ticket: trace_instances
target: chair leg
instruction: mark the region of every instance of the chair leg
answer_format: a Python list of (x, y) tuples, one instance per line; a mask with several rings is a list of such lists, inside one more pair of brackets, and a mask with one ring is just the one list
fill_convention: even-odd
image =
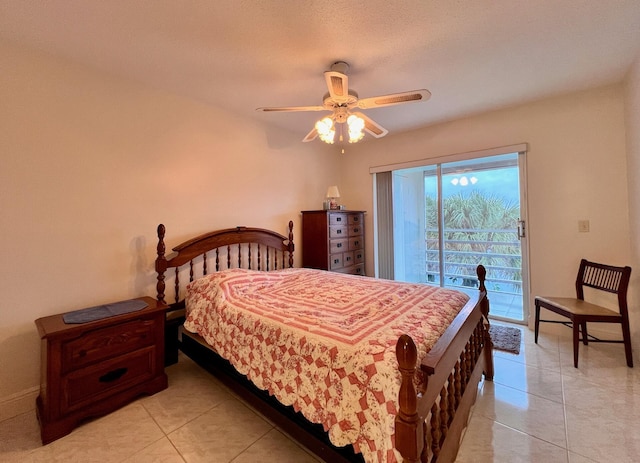
[(577, 368), (578, 366), (579, 340), (579, 335), (580, 323), (576, 323), (575, 320), (572, 324), (573, 332), (573, 345), (574, 363), (574, 367)]
[(534, 341), (537, 345), (538, 341), (539, 328), (540, 318), (540, 306), (538, 301), (536, 299), (535, 304), (535, 326), (534, 337)]
[(581, 324), (582, 331), (583, 343), (584, 345), (588, 345), (588, 340), (587, 325), (586, 321), (582, 321)]
[(632, 351), (630, 331), (629, 324), (628, 320), (623, 319), (622, 324), (622, 331), (625, 349), (626, 362), (628, 367), (633, 367)]

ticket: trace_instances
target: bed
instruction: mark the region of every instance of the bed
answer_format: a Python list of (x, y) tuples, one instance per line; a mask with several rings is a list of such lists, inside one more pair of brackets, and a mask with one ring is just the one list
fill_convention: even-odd
[[(211, 232), (183, 242), (166, 255), (164, 225), (158, 225), (157, 266), (157, 299), (170, 305), (167, 317), (167, 337), (178, 339), (178, 326), (183, 324), (179, 342), (166, 341), (168, 351), (173, 345), (225, 382), (242, 398), (325, 461), (338, 462), (443, 462), (454, 461), (483, 373), (486, 380), (493, 378), (492, 346), (488, 331), (489, 304), (484, 283), (486, 271), (480, 264), (477, 269), (479, 291), (472, 296), (426, 285), (414, 285), (310, 269), (294, 269), (293, 222), (289, 222), (287, 236), (261, 228), (239, 227)], [(165, 278), (169, 268), (173, 271), (173, 299), (167, 302)]]

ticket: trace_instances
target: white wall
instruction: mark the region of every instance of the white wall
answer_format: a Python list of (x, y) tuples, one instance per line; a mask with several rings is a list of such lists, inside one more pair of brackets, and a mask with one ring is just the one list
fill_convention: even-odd
[[(628, 208), (623, 87), (618, 85), (554, 98), (451, 122), (408, 133), (388, 136), (373, 143), (368, 142), (353, 148), (343, 158), (343, 169), (349, 172), (350, 183), (344, 187), (345, 194), (354, 198), (354, 207), (372, 212), (372, 176), (368, 173), (369, 167), (431, 158), (527, 142), (530, 150), (527, 155), (528, 221), (531, 279), (531, 301), (536, 294), (575, 295), (574, 283), (579, 260), (583, 258), (622, 265), (630, 265), (630, 242)], [(578, 233), (578, 219), (589, 219), (591, 233)], [(373, 256), (373, 239), (366, 241), (367, 257)], [(369, 257), (367, 273), (373, 275), (373, 259)], [(370, 212), (365, 225), (371, 230), (373, 216)]]
[(632, 274), (632, 290), (630, 295), (631, 301), (635, 308), (630, 315), (631, 319), (631, 334), (635, 344), (634, 354), (636, 366), (640, 360), (638, 356), (640, 349), (640, 310), (636, 309), (640, 302), (640, 236), (638, 232), (640, 228), (640, 184), (638, 180), (640, 176), (640, 56), (638, 56), (625, 81), (625, 110), (627, 153), (628, 172), (629, 206), (630, 230), (635, 231), (631, 235), (631, 265), (633, 269)]
[(39, 381), (39, 339), (33, 322), (38, 317), (141, 295), (155, 296), (154, 266), (157, 224), (166, 224), (168, 249), (197, 233), (240, 225), (258, 226), (286, 232), (288, 220), (293, 219), (299, 236), (301, 210), (319, 208), (328, 185), (339, 183), (338, 156), (319, 149), (319, 145), (299, 143), (299, 137), (273, 131), (267, 134), (253, 122), (192, 101), (101, 73), (0, 41), (0, 254), (3, 258), (0, 279), (0, 420), (27, 407), (31, 409)]

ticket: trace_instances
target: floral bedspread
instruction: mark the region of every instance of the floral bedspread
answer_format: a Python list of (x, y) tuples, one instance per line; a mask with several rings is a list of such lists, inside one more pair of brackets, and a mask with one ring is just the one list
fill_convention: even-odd
[(275, 396), (281, 403), (292, 406), (310, 421), (324, 426), (332, 443), (339, 447), (350, 444), (369, 462), (397, 462), (400, 458), (394, 448), (394, 421), (401, 378), (397, 366), (394, 347), (400, 334), (410, 334), (417, 346), (420, 360), (429, 351), (469, 298), (463, 293), (426, 285), (410, 284), (308, 269), (290, 269), (268, 272), (232, 269), (215, 273), (192, 282), (188, 288), (186, 329), (199, 334), (223, 357), (257, 386)]

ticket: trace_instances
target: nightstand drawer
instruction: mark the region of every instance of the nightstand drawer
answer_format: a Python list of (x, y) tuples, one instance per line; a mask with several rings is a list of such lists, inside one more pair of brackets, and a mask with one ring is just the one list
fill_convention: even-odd
[(62, 343), (62, 353), (64, 373), (105, 359), (110, 358), (148, 346), (155, 344), (155, 320), (146, 320), (136, 320), (118, 325), (87, 332), (80, 337), (67, 342)]
[(154, 366), (156, 362), (157, 350), (155, 346), (150, 346), (143, 349), (91, 366), (72, 372), (63, 379), (63, 388), (66, 392), (61, 408), (63, 413), (77, 409), (113, 394), (150, 379), (154, 374)]
[(348, 249), (349, 249), (351, 240), (343, 239), (335, 239), (330, 241), (330, 252), (331, 254), (338, 253), (342, 252)]

